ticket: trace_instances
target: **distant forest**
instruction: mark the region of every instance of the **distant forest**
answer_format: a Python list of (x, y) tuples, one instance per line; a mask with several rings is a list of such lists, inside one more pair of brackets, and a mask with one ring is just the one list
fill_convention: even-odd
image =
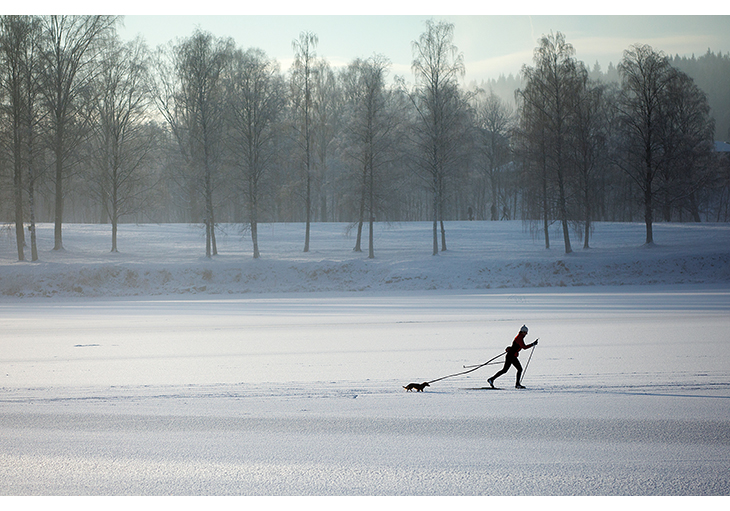
[(569, 253), (576, 238), (589, 248), (592, 221), (640, 221), (646, 223), (646, 243), (653, 243), (653, 221), (730, 221), (730, 153), (717, 151), (714, 140), (730, 140), (730, 54), (708, 52), (699, 58), (669, 57), (658, 48), (637, 44), (626, 49), (622, 61), (603, 70), (577, 60), (573, 46), (560, 32), (543, 35), (519, 76), (499, 77), (481, 84), (464, 84), (464, 57), (454, 43), (454, 25), (430, 20), (414, 44), (411, 76), (392, 76), (387, 55), (353, 59), (345, 68), (335, 68), (317, 52), (318, 34), (304, 32), (292, 41), (293, 66), (286, 70), (259, 48), (240, 48), (234, 40), (199, 30), (159, 48), (149, 48), (144, 40), (122, 41), (116, 31), (119, 16), (1, 16), (0, 21), (0, 220), (17, 244), (19, 260), (37, 260), (36, 222), (54, 222), (54, 250), (63, 250), (63, 222), (111, 223), (111, 250), (117, 251), (117, 227), (122, 222), (199, 223), (205, 228), (205, 256), (215, 257), (217, 225), (236, 222), (251, 240), (253, 257), (259, 257), (257, 227), (260, 222), (302, 222), (303, 252), (310, 251), (310, 222), (346, 222), (355, 234), (355, 249), (373, 255), (373, 222), (430, 221), (433, 255), (447, 249), (447, 221), (523, 219), (550, 246), (550, 236), (559, 233)]
[[(691, 77), (700, 89), (706, 93), (710, 109), (710, 115), (715, 119), (715, 140), (724, 141), (730, 143), (730, 90), (728, 86), (730, 82), (730, 53), (715, 53), (708, 49), (706, 53), (698, 58), (694, 54), (690, 57), (681, 57), (677, 55), (669, 58), (669, 63), (674, 67), (682, 71)], [(478, 86), (485, 89), (491, 89), (505, 101), (514, 105), (515, 99), (514, 92), (520, 88), (522, 84), (519, 76), (511, 74), (507, 76), (501, 75), (497, 78), (482, 82)], [(589, 78), (598, 82), (619, 84), (621, 80), (617, 67), (611, 62), (604, 71), (597, 62), (588, 71)], [(476, 87), (473, 82), (470, 87)]]

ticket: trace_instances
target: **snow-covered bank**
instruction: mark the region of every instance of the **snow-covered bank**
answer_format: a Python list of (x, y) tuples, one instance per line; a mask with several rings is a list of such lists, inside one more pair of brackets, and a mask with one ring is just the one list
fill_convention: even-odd
[(53, 251), (53, 225), (46, 224), (39, 226), (40, 263), (18, 262), (14, 238), (7, 231), (0, 239), (0, 297), (197, 295), (292, 292), (457, 290), (618, 285), (730, 283), (730, 226), (726, 224), (655, 224), (655, 247), (643, 247), (644, 226), (640, 224), (596, 224), (590, 250), (583, 250), (581, 241), (575, 240), (575, 252), (566, 255), (559, 236), (553, 236), (552, 249), (546, 250), (542, 239), (534, 239), (521, 222), (507, 222), (452, 222), (447, 224), (447, 251), (434, 258), (431, 254), (430, 223), (420, 222), (388, 225), (376, 224), (375, 260), (367, 260), (367, 253), (353, 253), (354, 239), (345, 224), (312, 224), (311, 251), (302, 253), (303, 228), (301, 224), (262, 224), (259, 235), (262, 259), (252, 260), (249, 238), (239, 233), (238, 226), (223, 226), (217, 234), (218, 256), (205, 260), (202, 232), (197, 225), (124, 225), (120, 227), (119, 253), (110, 253), (109, 225), (64, 225), (64, 251)]

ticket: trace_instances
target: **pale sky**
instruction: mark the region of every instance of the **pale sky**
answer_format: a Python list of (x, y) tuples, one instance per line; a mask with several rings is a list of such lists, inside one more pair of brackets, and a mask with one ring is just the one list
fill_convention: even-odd
[[(540, 36), (561, 31), (576, 50), (576, 57), (591, 67), (598, 61), (604, 70), (610, 62), (617, 66), (625, 49), (636, 43), (647, 44), (670, 55), (700, 56), (710, 49), (714, 52), (730, 53), (730, 7), (702, 6), (692, 15), (662, 3), (616, 0), (600, 11), (585, 9), (581, 4), (522, 1), (495, 7), (479, 0), (480, 6), (464, 6), (464, 0), (452, 2), (427, 0), (423, 2), (374, 0), (360, 8), (333, 2), (280, 0), (274, 2), (243, 0), (234, 3), (217, 1), (204, 2), (206, 15), (199, 14), (201, 7), (179, 7), (180, 3), (154, 2), (132, 1), (122, 4), (122, 12), (101, 12), (105, 14), (124, 14), (124, 26), (118, 30), (123, 39), (131, 39), (140, 33), (151, 47), (190, 36), (197, 27), (219, 37), (232, 37), (240, 48), (259, 47), (279, 62), (283, 71), (288, 70), (293, 59), (292, 41), (305, 31), (316, 33), (319, 41), (316, 52), (334, 67), (345, 65), (357, 57), (366, 58), (378, 52), (391, 60), (390, 76), (399, 75), (411, 82), (412, 43), (424, 32), (426, 19), (444, 20), (454, 24), (455, 44), (464, 55), (466, 71), (465, 83), (519, 73), (523, 64), (533, 65), (532, 56)], [(98, 13), (99, 3), (85, 9), (83, 2), (80, 7), (70, 7), (69, 13)], [(652, 13), (655, 5), (671, 16), (627, 15), (623, 13)], [(168, 11), (184, 15), (167, 15)], [(548, 10), (556, 15), (543, 15)]]

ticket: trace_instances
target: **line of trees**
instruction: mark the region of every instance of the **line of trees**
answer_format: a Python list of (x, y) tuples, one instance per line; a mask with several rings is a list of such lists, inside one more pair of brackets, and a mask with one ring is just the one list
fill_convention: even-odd
[(628, 180), (642, 207), (646, 231), (646, 244), (652, 244), (654, 216), (658, 210), (665, 222), (687, 214), (695, 221), (701, 221), (701, 194), (707, 194), (706, 201), (714, 198), (712, 191), (725, 186), (719, 158), (714, 151), (714, 125), (706, 95), (689, 76), (673, 67), (666, 56), (647, 45), (635, 45), (626, 50), (618, 69), (622, 83), (613, 86), (591, 81), (586, 67), (574, 57), (574, 50), (561, 33), (543, 36), (535, 53), (535, 67), (525, 66), (523, 70), (525, 86), (517, 91), (519, 122), (516, 134), (516, 149), (523, 163), (523, 174), (532, 184), (529, 195), (537, 206), (532, 216), (542, 216), (545, 242), (549, 248), (548, 222), (553, 219), (560, 222), (566, 253), (572, 252), (569, 223), (573, 221), (583, 225), (584, 248), (589, 248), (590, 222), (603, 216), (597, 208), (605, 199), (603, 180), (621, 178)]
[(216, 256), (216, 226), (234, 222), (251, 237), (253, 258), (261, 257), (257, 226), (260, 221), (302, 221), (305, 253), (311, 248), (311, 221), (347, 221), (357, 232), (354, 251), (362, 251), (362, 236), (367, 225), (369, 258), (375, 257), (373, 222), (431, 220), (433, 255), (447, 249), (445, 221), (456, 219), (495, 220), (516, 218), (531, 221), (549, 249), (551, 225), (558, 224), (567, 253), (572, 250), (571, 236), (579, 235), (588, 249), (592, 221), (644, 218), (648, 243), (653, 243), (652, 224), (657, 214), (663, 220), (729, 220), (730, 182), (727, 159), (713, 151), (714, 123), (705, 93), (663, 53), (641, 44), (630, 47), (615, 72), (620, 82), (596, 81), (560, 32), (539, 39), (532, 66), (525, 65), (512, 104), (490, 87), (463, 86), (464, 58), (454, 43), (454, 25), (428, 20), (424, 32), (413, 44), (413, 83), (400, 76), (389, 81), (390, 61), (382, 55), (356, 59), (339, 71), (317, 54), (317, 35), (303, 32), (292, 44), (294, 65), (285, 71), (259, 48), (240, 49), (233, 40), (197, 30), (190, 36), (151, 51), (141, 39), (123, 43), (116, 33), (117, 16), (2, 16), (0, 24), (0, 216), (12, 222), (20, 261), (30, 242), (31, 260), (38, 260), (35, 232), (36, 221), (54, 221), (54, 250), (63, 250), (62, 221), (109, 222), (112, 226), (111, 250), (116, 252), (119, 222), (196, 222), (204, 227), (206, 257)]

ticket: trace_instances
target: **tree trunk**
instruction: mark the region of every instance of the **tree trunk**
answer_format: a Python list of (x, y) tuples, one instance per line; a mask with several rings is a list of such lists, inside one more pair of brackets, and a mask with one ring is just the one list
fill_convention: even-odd
[(563, 180), (560, 178), (559, 190), (560, 188), (560, 210), (561, 222), (565, 246), (565, 253), (568, 254), (572, 252), (572, 249), (570, 239), (567, 210), (566, 203)]
[(22, 163), (20, 157), (19, 137), (16, 135), (17, 141), (15, 145), (14, 156), (15, 160), (14, 169), (14, 188), (15, 210), (16, 244), (17, 242), (18, 261), (25, 261), (24, 252), (25, 240), (23, 216), (22, 187)]
[(591, 222), (591, 216), (592, 212), (590, 198), (591, 198), (589, 173), (590, 175), (589, 165), (584, 162), (582, 166), (583, 186), (584, 214), (584, 244), (583, 249), (590, 249), (589, 242)]
[(693, 221), (699, 223), (701, 222), (701, 218), (698, 207), (696, 199), (695, 191), (692, 190), (689, 197), (690, 203), (690, 212), (693, 218)]
[(205, 174), (205, 191), (204, 189), (205, 197), (205, 220), (204, 218), (206, 233), (206, 258), (212, 258), (211, 233), (212, 220), (211, 217), (211, 204), (209, 200), (209, 192), (211, 184), (210, 181), (210, 175), (206, 167)]
[(441, 251), (446, 251), (447, 249), (446, 242), (445, 227), (443, 219), (440, 220), (441, 240), (442, 246)]
[(543, 188), (543, 227), (545, 239), (545, 248), (548, 249), (550, 248), (549, 228), (549, 206), (547, 194), (547, 181), (546, 170), (543, 164), (543, 182), (542, 180)]
[(371, 216), (369, 222), (369, 253), (368, 257), (369, 259), (373, 259), (375, 257), (374, 252), (374, 231), (373, 233), (374, 225), (374, 218), (375, 217)]
[(646, 244), (649, 245), (653, 244), (653, 206), (652, 201), (653, 197), (652, 186), (652, 180), (651, 165), (650, 160), (647, 163), (644, 187), (644, 208), (645, 206), (644, 216), (646, 228)]
[(491, 213), (491, 221), (499, 221), (498, 192), (498, 188), (496, 184), (495, 169), (491, 169), (490, 173), (491, 177), (492, 198)]
[(432, 236), (433, 234), (433, 250), (432, 255), (438, 255), (439, 252), (438, 247), (438, 223), (439, 213), (438, 215), (439, 205), (438, 191), (437, 180), (435, 176), (434, 178), (433, 217)]
[(114, 181), (112, 184), (112, 211), (110, 217), (112, 225), (112, 243), (111, 252), (115, 253), (118, 252), (117, 245), (118, 218), (117, 187), (116, 176), (113, 176)]
[(250, 182), (251, 189), (250, 196), (251, 209), (250, 210), (250, 224), (253, 248), (253, 258), (257, 260), (260, 256), (258, 241), (258, 233), (257, 229), (258, 221), (258, 190), (256, 178), (254, 176)]
[(212, 198), (211, 201), (211, 237), (212, 255), (214, 256), (218, 255), (217, 250), (217, 245), (215, 231), (215, 225), (216, 225), (214, 213), (212, 207)]
[(374, 170), (373, 165), (371, 159), (369, 166), (369, 184), (370, 182), (369, 191), (369, 253), (368, 257), (373, 260), (374, 256), (374, 234), (373, 230), (374, 226)]
[(118, 252), (117, 247), (117, 238), (118, 224), (115, 216), (112, 220), (112, 245), (111, 252), (115, 253)]
[(355, 248), (354, 246), (353, 251), (357, 252), (361, 252), (362, 251), (361, 246), (361, 240), (363, 225), (363, 217), (361, 213), (361, 215), (358, 224)]
[(29, 204), (30, 226), (29, 226), (31, 242), (31, 260), (34, 262), (38, 260), (38, 256), (36, 240), (35, 211), (35, 196), (34, 192), (35, 182), (35, 178), (33, 170), (34, 160), (33, 156), (34, 152), (33, 135), (32, 120), (32, 116), (29, 112), (28, 116), (27, 135), (28, 166), (28, 198)]
[(365, 166), (363, 167), (362, 182), (362, 190), (360, 196), (360, 202), (359, 215), (357, 235), (356, 244), (353, 251), (358, 252), (362, 252), (361, 245), (361, 241), (362, 231), (364, 220), (366, 199), (367, 181), (367, 172)]
[(206, 212), (206, 217), (204, 221), (205, 222), (206, 236), (206, 258), (210, 259), (212, 256), (211, 242), (210, 231), (211, 233), (210, 224), (210, 220), (207, 216), (208, 212)]
[(212, 170), (208, 159), (207, 148), (206, 146), (204, 157), (205, 185), (205, 205), (206, 239), (206, 257), (210, 259), (213, 255), (217, 255), (217, 248), (215, 242), (215, 236), (214, 229), (215, 223), (214, 219), (213, 204), (212, 175)]
[(591, 211), (589, 199), (588, 187), (586, 184), (585, 203), (585, 223), (584, 240), (584, 244), (583, 249), (590, 249), (589, 241), (591, 222)]
[(306, 201), (305, 210), (306, 217), (305, 236), (305, 242), (303, 252), (308, 252), (309, 250), (310, 239), (311, 205), (311, 174), (308, 168), (307, 170), (306, 183)]
[(570, 240), (568, 221), (564, 218), (562, 221), (562, 227), (564, 239), (565, 247), (565, 253), (567, 254), (572, 253), (572, 248)]
[(34, 192), (34, 186), (32, 178), (29, 184), (29, 206), (30, 224), (29, 228), (31, 241), (31, 260), (34, 262), (38, 260), (37, 242), (36, 237), (35, 215)]
[(55, 214), (54, 237), (54, 251), (63, 250), (62, 235), (63, 198), (63, 150), (61, 146), (62, 137), (59, 130), (56, 136), (55, 160)]
[(251, 231), (253, 246), (253, 259), (259, 259), (260, 255), (258, 243), (257, 224), (257, 220), (251, 220)]

